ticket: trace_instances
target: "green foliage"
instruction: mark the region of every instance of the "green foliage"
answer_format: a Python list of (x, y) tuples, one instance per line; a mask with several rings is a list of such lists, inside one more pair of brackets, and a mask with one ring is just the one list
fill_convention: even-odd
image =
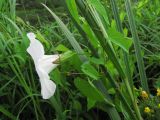
[(128, 38), (123, 36), (124, 35), (118, 32), (114, 29), (113, 28), (109, 28), (107, 32), (109, 36), (109, 38), (112, 42), (121, 47), (124, 51), (128, 53), (129, 52), (129, 48), (130, 48), (132, 44), (132, 40)]
[(94, 6), (94, 7), (98, 12), (101, 16), (103, 16), (104, 21), (105, 19), (106, 25), (106, 26), (110, 25), (110, 24), (109, 20), (108, 15), (104, 7), (99, 0), (88, 0), (87, 2), (93, 6)]
[(77, 88), (89, 99), (93, 101), (101, 102), (105, 101), (108, 105), (113, 106), (114, 106), (113, 103), (110, 102), (106, 99), (105, 98), (103, 94), (97, 90), (93, 84), (89, 81), (88, 82), (82, 79), (78, 78), (74, 81), (74, 82)]
[[(141, 120), (142, 118), (146, 120), (159, 119), (159, 114), (160, 110), (159, 105), (159, 95), (156, 96), (155, 87), (159, 90), (160, 86), (159, 61), (160, 56), (159, 35), (159, 30), (160, 26), (159, 21), (160, 9), (158, 5), (160, 4), (159, 0), (149, 1), (151, 0), (123, 0), (65, 0), (61, 2), (48, 0), (35, 1), (17, 0), (1, 0), (0, 3), (0, 104), (0, 119), (4, 120), (9, 119), (14, 120), (25, 119), (46, 120), (44, 119), (53, 120), (51, 119), (64, 120), (72, 119), (75, 120), (99, 120), (103, 119), (112, 120), (119, 120), (123, 119), (134, 120)], [(50, 77), (56, 84), (56, 91), (53, 97), (48, 100), (42, 100), (40, 93), (41, 86), (34, 65), (34, 63), (26, 51), (29, 44), (29, 40), (26, 36), (27, 32), (34, 32), (38, 40), (43, 44), (46, 54), (60, 54), (60, 59), (54, 62), (60, 65), (50, 73)], [(148, 94), (148, 98), (144, 99), (140, 92), (146, 90)], [(146, 114), (145, 107), (148, 107), (152, 110)], [(40, 2), (44, 2), (42, 6)]]
[(81, 67), (83, 72), (87, 75), (96, 80), (98, 80), (98, 79), (100, 76), (98, 72), (91, 64), (87, 62), (88, 63), (83, 63)]
[(4, 108), (6, 107), (0, 106), (0, 112), (4, 114), (9, 118), (13, 120), (17, 119), (16, 118), (16, 116), (15, 116), (7, 110)]

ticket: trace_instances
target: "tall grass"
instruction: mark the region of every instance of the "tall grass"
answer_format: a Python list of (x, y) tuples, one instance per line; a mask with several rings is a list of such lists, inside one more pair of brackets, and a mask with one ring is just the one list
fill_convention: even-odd
[[(56, 20), (62, 29), (63, 32), (65, 33), (67, 34), (65, 34), (68, 39), (70, 43), (73, 47), (77, 53), (80, 57), (83, 63), (85, 57), (85, 60), (87, 60), (87, 58), (84, 54), (84, 53), (79, 45), (76, 41), (76, 40), (72, 38), (71, 40), (72, 35), (62, 22), (55, 14), (55, 13), (52, 12), (48, 7), (44, 5), (47, 9), (52, 15)], [(114, 108), (111, 108), (109, 107), (108, 113), (112, 119), (120, 119), (120, 118), (117, 112)], [(108, 97), (108, 93), (105, 94), (107, 95), (106, 98), (111, 102), (107, 102), (109, 106), (112, 106), (111, 100), (109, 96)], [(84, 55), (83, 60), (81, 56), (81, 55)], [(72, 44), (75, 43), (77, 44)], [(98, 84), (100, 84), (99, 82)], [(77, 49), (78, 48), (80, 49)], [(103, 87), (103, 84), (102, 85)]]
[(136, 26), (133, 13), (132, 11), (131, 4), (130, 0), (125, 0), (125, 4), (127, 13), (130, 26), (132, 35), (133, 36), (135, 51), (137, 61), (140, 75), (141, 82), (142, 88), (148, 92), (149, 93), (148, 83), (147, 80), (145, 71), (144, 66), (143, 58), (142, 57), (140, 45), (139, 38), (137, 33)]
[[(136, 98), (135, 94), (133, 81), (131, 73), (129, 59), (128, 54), (124, 51), (123, 51), (125, 66), (126, 64), (126, 74), (128, 79), (130, 83), (130, 86), (132, 90), (132, 94), (134, 95), (132, 99), (131, 97), (133, 103), (134, 109), (137, 115), (137, 117), (139, 120), (143, 117), (141, 117), (139, 109), (137, 104), (136, 103)], [(123, 34), (123, 30), (121, 21), (120, 20), (118, 9), (116, 2), (116, 0), (111, 0), (111, 3), (114, 16), (116, 22), (117, 30)]]
[[(0, 41), (2, 46), (1, 47), (2, 52), (2, 56), (8, 56), (6, 57), (5, 57), (7, 64), (6, 68), (8, 66), (9, 66), (14, 74), (15, 74), (16, 79), (18, 79), (18, 82), (22, 88), (21, 87), (22, 92), (22, 96), (24, 96), (25, 98), (26, 99), (21, 99), (24, 101), (28, 99), (31, 99), (32, 103), (34, 107), (34, 110), (37, 120), (39, 119), (39, 117), (45, 118), (44, 117), (39, 107), (39, 103), (38, 99), (37, 99), (32, 96), (37, 96), (32, 93), (32, 88), (30, 88), (26, 81), (27, 77), (27, 76), (25, 76), (23, 72), (24, 72), (21, 68), (22, 63), (26, 62), (25, 61), (25, 58), (22, 57), (21, 54), (16, 51), (16, 48), (20, 47), (21, 51), (18, 51), (21, 52), (24, 54), (23, 52), (26, 52), (22, 49), (22, 48), (26, 49), (26, 45), (25, 47), (22, 41), (21, 44), (14, 42), (14, 39), (20, 39), (16, 37), (15, 38), (12, 36), (16, 36), (17, 33), (12, 31), (18, 31), (20, 34), (23, 41), (24, 37), (22, 32), (14, 22), (15, 17), (14, 16), (13, 12), (14, 12), (12, 8), (12, 12), (10, 13), (8, 13), (11, 18), (6, 17), (8, 16), (2, 15), (1, 14), (2, 19), (1, 22), (4, 26), (5, 25), (7, 24), (8, 26), (4, 28), (0, 36), (1, 41)], [(35, 82), (34, 81), (30, 81), (31, 83), (29, 84), (32, 85), (30, 84)], [(17, 96), (16, 94), (12, 97), (16, 97)], [(27, 72), (26, 72), (26, 75), (30, 74)], [(19, 117), (18, 115), (16, 119), (19, 119)], [(9, 3), (11, 4), (9, 5), (15, 5), (13, 4)], [(13, 84), (17, 85), (17, 83), (15, 83)], [(25, 95), (29, 96), (27, 97), (25, 97)], [(25, 104), (24, 106), (23, 110), (25, 108)], [(11, 47), (14, 46), (14, 49)], [(21, 58), (22, 59), (17, 59), (17, 58)], [(4, 70), (4, 72), (8, 72), (6, 71)], [(14, 8), (14, 6), (12, 6), (13, 8)], [(21, 111), (22, 110), (18, 111), (21, 112)], [(16, 98), (15, 101), (16, 103)], [(3, 107), (5, 106), (0, 106)], [(30, 69), (32, 69), (31, 67)], [(33, 74), (32, 72), (31, 74)], [(34, 84), (33, 86), (35, 86)], [(8, 32), (5, 32), (6, 31)]]
[[(28, 118), (32, 113), (35, 117), (33, 118), (37, 120), (41, 119), (45, 119), (44, 114), (41, 108), (40, 104), (42, 104), (42, 101), (38, 98), (40, 94), (34, 94), (37, 93), (37, 86), (38, 78), (37, 78), (33, 68), (33, 63), (32, 61), (28, 59), (26, 51), (28, 45), (28, 41), (26, 35), (26, 31), (21, 29), (16, 23), (16, 1), (14, 0), (10, 0), (8, 1), (2, 1), (0, 2), (1, 8), (0, 6), (1, 11), (0, 18), (0, 26), (1, 30), (0, 35), (0, 58), (1, 66), (0, 66), (2, 69), (0, 74), (1, 78), (2, 81), (4, 85), (0, 90), (2, 99), (1, 101), (0, 112), (4, 114), (1, 116), (2, 120), (6, 116), (11, 119), (15, 120), (16, 119), (22, 119), (21, 114), (25, 112), (27, 108), (29, 111), (30, 109), (30, 113), (26, 113), (29, 115)], [(60, 103), (56, 103), (56, 100), (53, 101), (54, 105)], [(6, 106), (7, 102), (12, 106)], [(27, 64), (28, 64), (27, 68), (25, 68), (26, 63)], [(59, 112), (60, 114), (63, 112)]]
[[(91, 27), (91, 28), (97, 37), (101, 45), (106, 52), (113, 63), (117, 69), (120, 75), (125, 82), (123, 83), (125, 83), (131, 97), (133, 104), (134, 107), (135, 105), (135, 110), (137, 110), (137, 116), (139, 116), (139, 114), (137, 106), (135, 103), (135, 101), (132, 90), (130, 89), (133, 89), (133, 82), (131, 80), (130, 73), (128, 76), (132, 83), (130, 87), (129, 83), (125, 77), (125, 74), (124, 74), (122, 69), (120, 65), (119, 66), (118, 58), (116, 58), (115, 53), (114, 51), (113, 53), (113, 48), (110, 42), (110, 40), (104, 40), (109, 38), (108, 37), (107, 33), (103, 24), (100, 18), (99, 17), (98, 12), (95, 11), (95, 8), (91, 8), (93, 6), (87, 6), (87, 4), (85, 2), (81, 1), (76, 1), (78, 5), (78, 6), (82, 12), (83, 15), (85, 16), (86, 20)], [(118, 91), (121, 95), (121, 100), (125, 102), (123, 103), (127, 105), (126, 101), (124, 97), (120, 91)], [(74, 18), (74, 20), (77, 20), (78, 23), (78, 18), (75, 18), (76, 17), (75, 12), (73, 13), (71, 13)], [(134, 117), (132, 118), (136, 118), (135, 117), (130, 108), (128, 105), (129, 109), (127, 108), (129, 110), (131, 111), (131, 113), (130, 115), (132, 116), (133, 114)], [(114, 82), (112, 82), (115, 88), (116, 83), (113, 79), (109, 79)], [(128, 59), (126, 54), (125, 53), (125, 57), (126, 61)], [(99, 1), (95, 1), (95, 4), (101, 4), (97, 2)], [(102, 31), (100, 31), (97, 29), (94, 28), (98, 28)], [(71, 5), (69, 2), (68, 5)], [(129, 69), (129, 66), (126, 67)], [(128, 62), (128, 64), (126, 63), (128, 66), (129, 64)], [(85, 9), (89, 8), (88, 10)], [(108, 26), (106, 25), (104, 25), (104, 26)], [(71, 6), (67, 6), (69, 7)], [(72, 12), (71, 10), (70, 12)], [(105, 42), (106, 41), (108, 42)], [(140, 120), (140, 117), (139, 118)]]

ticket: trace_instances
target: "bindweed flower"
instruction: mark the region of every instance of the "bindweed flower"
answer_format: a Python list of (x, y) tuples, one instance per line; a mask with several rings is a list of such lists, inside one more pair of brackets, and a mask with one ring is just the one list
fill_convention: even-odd
[(144, 99), (147, 99), (148, 97), (148, 95), (146, 91), (142, 91), (141, 93), (141, 97)]
[(158, 88), (157, 91), (157, 96), (160, 96), (160, 88)]
[(145, 113), (150, 113), (151, 111), (152, 110), (148, 107), (145, 107), (144, 110)]
[(58, 65), (56, 61), (59, 60), (59, 55), (45, 55), (44, 48), (40, 41), (37, 40), (35, 34), (33, 33), (28, 33), (27, 36), (29, 38), (30, 42), (30, 44), (28, 48), (27, 47), (27, 51), (31, 56), (34, 62), (35, 66), (35, 68), (39, 77), (40, 82), (41, 86), (41, 94), (43, 98), (44, 99), (48, 99), (52, 96), (54, 95), (56, 88), (56, 84), (51, 80), (50, 79), (49, 75), (48, 75), (53, 69), (57, 67), (57, 65)]

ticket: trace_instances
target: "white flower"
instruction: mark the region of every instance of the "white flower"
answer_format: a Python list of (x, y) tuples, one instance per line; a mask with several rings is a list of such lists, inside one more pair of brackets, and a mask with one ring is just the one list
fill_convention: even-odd
[(55, 93), (56, 85), (51, 79), (50, 81), (50, 78), (48, 74), (55, 68), (56, 68), (58, 64), (55, 64), (53, 63), (59, 59), (59, 55), (45, 55), (44, 48), (40, 41), (34, 38), (36, 37), (34, 33), (28, 33), (27, 36), (29, 38), (30, 42), (30, 44), (28, 48), (27, 47), (27, 51), (31, 56), (34, 61), (35, 66), (37, 73), (38, 74), (41, 85), (41, 94), (43, 98), (44, 99), (48, 99)]

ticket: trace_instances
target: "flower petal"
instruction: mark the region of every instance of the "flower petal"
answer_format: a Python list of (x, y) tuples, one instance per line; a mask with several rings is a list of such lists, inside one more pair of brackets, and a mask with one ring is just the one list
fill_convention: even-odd
[(32, 37), (34, 36), (28, 38), (30, 39), (30, 44), (28, 48), (27, 47), (27, 52), (31, 55), (35, 63), (36, 64), (40, 58), (42, 58), (44, 55), (44, 50), (43, 46), (40, 41), (39, 41), (34, 38)]
[(40, 79), (41, 87), (41, 94), (43, 98), (44, 99), (48, 99), (55, 93), (56, 85), (53, 81), (51, 81), (49, 76), (48, 73), (41, 68), (37, 67), (36, 69)]
[(43, 58), (39, 60), (38, 64), (40, 68), (41, 68), (48, 73), (50, 73), (53, 69), (57, 67), (58, 64), (53, 64), (53, 62), (59, 59), (59, 55), (45, 55), (42, 57)]
[(49, 81), (50, 78), (47, 72), (42, 69), (43, 68), (37, 67), (36, 66), (36, 70), (40, 80), (40, 82), (43, 82), (41, 80), (47, 80), (48, 79)]
[(27, 36), (31, 42), (33, 40), (37, 37), (36, 36), (34, 33), (30, 32), (31, 33), (27, 33)]
[(44, 99), (48, 99), (52, 96), (54, 95), (56, 89), (56, 85), (53, 81), (49, 80), (40, 80), (44, 82), (41, 82), (41, 94), (43, 98)]
[(32, 57), (34, 61), (36, 70), (38, 74), (41, 85), (41, 92), (43, 99), (48, 99), (55, 93), (56, 85), (51, 79), (50, 81), (50, 78), (48, 74), (59, 64), (54, 64), (53, 62), (59, 59), (59, 55), (44, 55), (44, 50), (43, 46), (40, 41), (36, 40), (35, 37), (36, 37), (34, 33), (28, 33), (27, 35), (30, 41), (30, 44), (27, 50), (27, 51)]

